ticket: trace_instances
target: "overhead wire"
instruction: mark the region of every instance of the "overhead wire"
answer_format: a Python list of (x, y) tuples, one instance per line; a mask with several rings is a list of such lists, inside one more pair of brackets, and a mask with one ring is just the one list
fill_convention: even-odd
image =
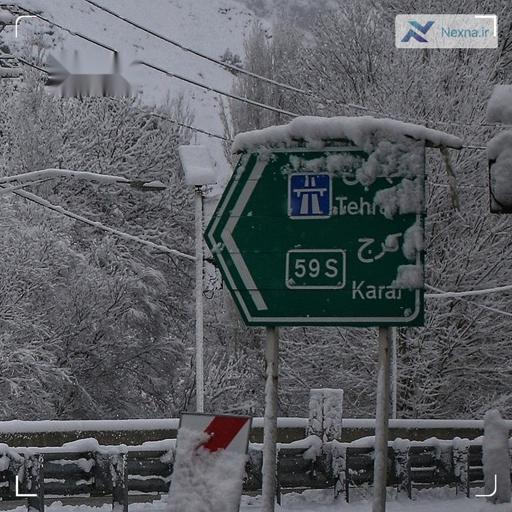
[(133, 106), (134, 109), (142, 113), (164, 120), (168, 121), (182, 128), (190, 130), (194, 132), (201, 133), (210, 137), (218, 139), (224, 141), (228, 142), (232, 142), (232, 140), (222, 135), (208, 131), (204, 129), (193, 126), (180, 121), (178, 121), (167, 115), (153, 111), (149, 111), (139, 107)]
[(46, 74), (48, 74), (48, 71), (34, 64), (29, 62), (22, 58), (14, 55), (6, 54), (0, 54), (0, 60), (14, 60), (37, 70)]
[[(42, 20), (51, 25), (63, 30), (71, 35), (76, 36), (99, 46), (112, 52), (116, 53), (118, 51), (107, 45), (57, 23), (43, 16), (38, 13), (24, 7), (18, 7), (22, 10)], [(149, 114), (164, 119), (183, 128), (221, 140), (230, 142), (231, 140), (219, 134), (212, 133), (207, 130), (189, 125), (175, 120), (168, 116), (153, 112)], [(145, 62), (139, 62), (142, 64), (169, 75), (174, 75), (174, 77), (192, 84), (217, 93), (226, 96), (243, 101), (244, 98), (216, 89), (179, 75), (176, 75)], [(276, 109), (267, 105), (247, 99), (245, 100), (252, 105), (273, 110), (285, 115), (296, 116), (298, 115), (280, 109)], [(19, 57), (12, 57), (24, 64), (47, 74), (48, 71), (33, 64)]]
[(442, 291), (427, 284), (426, 287), (435, 291), (439, 293), (429, 294), (425, 294), (426, 297), (439, 299), (444, 298), (456, 298), (472, 296), (485, 295), (493, 293), (499, 293), (507, 291), (512, 291), (512, 285), (508, 285), (490, 288), (474, 290), (455, 292), (448, 292)]
[(70, 29), (61, 25), (56, 22), (45, 17), (40, 14), (25, 7), (18, 6), (19, 9), (53, 26), (57, 27), (62, 30), (74, 36), (78, 37), (109, 51), (117, 54), (117, 50), (103, 43), (81, 33)]
[[(425, 294), (425, 298), (452, 298), (462, 301), (466, 303), (480, 308), (489, 311), (505, 316), (509, 316), (512, 317), (512, 313), (504, 310), (489, 306), (487, 306), (466, 298), (468, 295), (461, 296), (460, 293), (468, 293), (466, 292), (446, 292), (436, 287), (427, 284), (424, 286), (428, 289), (438, 292), (434, 294)], [(453, 293), (459, 293), (459, 295), (453, 296)], [(495, 287), (494, 289), (489, 289), (494, 292), (496, 291)], [(477, 290), (480, 292), (485, 290)], [(445, 294), (450, 294), (449, 297)]]
[[(298, 88), (285, 83), (274, 80), (234, 65), (223, 62), (195, 49), (189, 47), (179, 42), (140, 24), (125, 16), (123, 16), (109, 8), (102, 5), (93, 0), (83, 0), (93, 6), (136, 28), (170, 44), (186, 52), (216, 64), (228, 70), (249, 76), (253, 78), (273, 85), (277, 87), (314, 98), (319, 98), (313, 92)], [(409, 118), (406, 116), (397, 116), (388, 112), (349, 102), (338, 102), (339, 104), (354, 109), (389, 117), (398, 117), (407, 122), (412, 122), (426, 124), (428, 123), (447, 126), (478, 127), (504, 127), (509, 126), (496, 123), (485, 123), (477, 124), (454, 121), (439, 121), (431, 119), (421, 119)], [(467, 149), (486, 149), (479, 147), (471, 146), (467, 146)]]
[[(291, 117), (298, 117), (299, 114), (240, 96), (219, 89), (183, 76), (142, 60), (138, 60), (137, 63), (173, 78), (238, 101), (263, 109)], [(178, 47), (183, 50), (216, 63), (228, 69), (233, 68), (242, 72), (242, 68), (230, 65), (199, 52), (137, 23), (91, 0), (83, 0), (135, 27)], [(425, 124), (450, 125), (472, 127), (494, 127), (505, 128), (512, 127), (512, 125), (497, 123), (489, 123), (473, 124), (469, 123), (436, 121), (431, 119), (417, 119), (399, 116), (353, 103), (340, 102), (345, 106), (384, 116), (393, 117), (405, 122), (421, 122)], [(81, 33), (73, 30), (45, 17), (39, 13), (18, 5), (20, 10), (34, 16), (51, 25), (59, 28), (74, 36), (78, 37), (112, 52), (117, 53), (115, 49), (103, 43)], [(289, 90), (314, 96), (310, 91), (305, 91), (251, 72), (246, 73), (256, 79), (265, 81), (272, 84)], [(204, 129), (185, 125), (167, 116), (162, 116), (175, 124), (198, 133), (202, 133), (208, 136), (229, 142), (231, 140), (219, 134), (214, 134)], [(480, 151), (486, 151), (486, 147), (482, 145), (470, 145), (463, 145), (461, 149)], [(26, 65), (45, 73), (49, 72), (21, 58), (16, 58), (21, 62)]]
[[(126, 240), (133, 241), (146, 246), (154, 250), (168, 254), (172, 256), (180, 257), (194, 262), (196, 257), (182, 252), (144, 239), (107, 226), (99, 222), (91, 220), (67, 210), (60, 206), (57, 206), (35, 194), (23, 190), (19, 190), (18, 187), (9, 187), (0, 183), (0, 190), (5, 190), (57, 213), (109, 233)], [(26, 187), (28, 184), (24, 184)]]
[(132, 64), (139, 64), (159, 72), (168, 76), (204, 89), (241, 102), (270, 111), (292, 117), (299, 117), (299, 114), (275, 107), (240, 96), (210, 86), (164, 69), (160, 67), (142, 60), (137, 60)]
[[(167, 115), (158, 113), (153, 111), (147, 111), (141, 108), (133, 107), (139, 111), (147, 114), (170, 122), (185, 129), (204, 134), (210, 137), (229, 142), (233, 140), (219, 134), (213, 133), (203, 129), (178, 121)], [(48, 75), (48, 71), (34, 64), (27, 61), (21, 57), (9, 55), (0, 55), (0, 60), (8, 59), (11, 60), (15, 60), (21, 63)]]
[[(312, 97), (317, 97), (310, 91), (306, 91), (265, 77), (222, 62), (194, 49), (188, 47), (180, 43), (139, 24), (92, 0), (83, 0), (86, 2), (137, 28), (181, 49), (192, 54), (211, 61), (227, 69), (235, 70), (259, 80), (262, 80), (271, 84), (294, 92), (306, 94)], [(171, 77), (204, 89), (245, 103), (255, 107), (260, 108), (291, 117), (298, 117), (299, 114), (230, 93), (172, 72), (145, 61), (141, 60), (135, 62)], [(401, 121), (428, 124), (447, 125), (473, 127), (494, 127), (505, 128), (512, 125), (488, 123), (475, 124), (452, 121), (438, 121), (431, 119), (417, 119), (393, 114), (354, 103), (338, 102), (344, 106), (387, 117), (396, 118)], [(18, 7), (24, 11), (75, 36), (80, 37), (103, 48), (115, 53), (115, 49), (90, 37), (59, 24), (25, 7)], [(474, 145), (464, 145), (463, 149), (483, 151), (487, 147)], [(205, 133), (206, 135), (224, 140), (230, 140), (215, 134)], [(207, 131), (200, 129), (193, 129), (200, 133)]]
[(209, 61), (218, 65), (229, 71), (246, 75), (260, 80), (281, 88), (297, 93), (305, 95), (312, 96), (311, 92), (280, 82), (247, 70), (238, 66), (221, 61), (192, 48), (186, 46), (179, 42), (161, 34), (149, 28), (143, 26), (126, 17), (121, 15), (114, 11), (91, 0), (84, 0), (84, 1), (105, 12), (149, 34), (174, 46), (184, 51)]

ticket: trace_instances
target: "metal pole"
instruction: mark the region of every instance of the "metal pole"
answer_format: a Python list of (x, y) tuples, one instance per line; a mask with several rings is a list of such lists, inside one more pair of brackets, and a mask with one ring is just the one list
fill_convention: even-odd
[(372, 512), (385, 512), (386, 506), (386, 495), (388, 448), (389, 404), (390, 380), (390, 352), (391, 328), (387, 327), (379, 327), (379, 343), (377, 392), (376, 411), (375, 438), (374, 479), (374, 495)]
[(392, 410), (392, 418), (395, 419), (397, 418), (397, 409), (398, 387), (398, 377), (397, 346), (397, 327), (391, 327), (392, 347), (392, 375), (391, 388)]
[(204, 375), (203, 332), (203, 200), (202, 191), (200, 186), (195, 186), (195, 259), (195, 294), (196, 316), (195, 320), (196, 328), (196, 356), (195, 360), (196, 366), (196, 412), (204, 412)]
[(279, 335), (277, 327), (268, 327), (266, 330), (266, 344), (265, 349), (266, 371), (265, 400), (263, 461), (262, 466), (262, 507), (261, 512), (274, 512), (275, 508), (276, 482), (277, 458), (277, 423), (278, 389), (278, 364), (279, 342)]

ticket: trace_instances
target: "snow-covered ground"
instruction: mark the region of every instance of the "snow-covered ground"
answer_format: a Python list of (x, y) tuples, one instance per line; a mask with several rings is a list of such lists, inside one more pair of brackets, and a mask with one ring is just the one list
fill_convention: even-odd
[[(417, 492), (415, 500), (410, 500), (404, 495), (397, 496), (389, 495), (386, 512), (512, 512), (512, 505), (491, 506), (486, 503), (484, 499), (474, 498), (456, 497), (454, 489), (441, 489)], [(293, 493), (283, 495), (282, 507), (276, 506), (276, 512), (369, 512), (371, 508), (371, 490), (365, 490), (349, 504), (342, 500), (333, 504), (331, 491), (307, 491), (303, 494)], [(46, 508), (47, 512), (111, 512), (111, 504), (106, 504), (100, 507), (93, 507), (86, 505), (64, 505), (58, 501)], [(168, 508), (167, 499), (163, 499), (146, 503), (134, 503), (129, 506), (130, 512), (166, 512)], [(260, 498), (243, 496), (240, 512), (261, 512)], [(26, 507), (20, 506), (12, 510), (16, 512), (26, 512)], [(0, 509), (5, 510), (1, 505)]]

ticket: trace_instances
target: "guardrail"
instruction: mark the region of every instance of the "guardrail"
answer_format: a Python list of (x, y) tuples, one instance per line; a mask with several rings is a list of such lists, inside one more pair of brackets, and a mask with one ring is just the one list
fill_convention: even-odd
[[(30, 448), (14, 448), (0, 444), (0, 497), (4, 500), (26, 499), (28, 510), (44, 512), (45, 496), (59, 497), (78, 496), (104, 497), (111, 496), (113, 509), (128, 511), (128, 493), (168, 493), (172, 475), (175, 447), (175, 440), (145, 443), (140, 446), (101, 446), (93, 439), (76, 441), (60, 447)], [(373, 437), (346, 443), (332, 441), (324, 442), (317, 436), (310, 436), (302, 440), (278, 445), (278, 499), (285, 490), (332, 489), (335, 498), (344, 497), (348, 502), (352, 488), (373, 482)], [(412, 498), (414, 489), (426, 487), (451, 486), (455, 492), (469, 495), (472, 486), (483, 486), (482, 453), (481, 440), (472, 441), (457, 439), (451, 441), (431, 440), (420, 442), (398, 439), (389, 443), (387, 483)], [(244, 487), (245, 492), (256, 492), (261, 489), (262, 445), (250, 444)], [(36, 495), (28, 498), (16, 496), (16, 475), (21, 480), (20, 493)]]
[[(11, 446), (58, 446), (68, 442), (83, 438), (95, 438), (103, 445), (139, 445), (145, 442), (176, 438), (180, 419), (137, 419), (127, 420), (17, 421), (0, 422), (0, 440)], [(311, 389), (310, 394), (308, 418), (278, 418), (278, 442), (287, 443), (302, 439), (311, 434), (317, 435), (325, 441), (336, 440), (342, 442), (349, 442), (375, 434), (375, 420), (343, 418), (343, 391), (338, 389)], [(389, 421), (389, 438), (405, 438), (417, 441), (423, 441), (432, 437), (443, 439), (451, 439), (457, 436), (471, 439), (483, 435), (483, 420), (398, 419)], [(250, 441), (254, 443), (263, 442), (263, 418), (253, 418)], [(512, 429), (512, 422), (508, 423)]]
[[(112, 496), (113, 508), (127, 510), (129, 493), (168, 493), (173, 466), (175, 441), (179, 419), (157, 419), (153, 420), (0, 422), (0, 440), (7, 444), (0, 445), (0, 498), (16, 499), (15, 476), (19, 475), (23, 492), (37, 495), (28, 499), (29, 508), (44, 512), (44, 496)], [(287, 489), (332, 488), (335, 497), (343, 496), (349, 501), (351, 488), (373, 482), (373, 438), (375, 421), (371, 419), (347, 419), (342, 417), (343, 390), (319, 389), (310, 391), (309, 418), (278, 418), (278, 496)], [(484, 421), (474, 420), (390, 420), (390, 438), (395, 440), (389, 444), (387, 483), (411, 497), (416, 487), (446, 485), (469, 496), (471, 487), (483, 483), (481, 438)], [(257, 492), (261, 487), (263, 418), (254, 418), (244, 488), (246, 492)], [(44, 446), (44, 448), (26, 448), (29, 446)], [(462, 438), (477, 438), (472, 441)]]
[[(12, 446), (58, 446), (77, 439), (94, 438), (103, 445), (139, 445), (149, 440), (154, 441), (176, 438), (179, 419), (152, 419), (150, 420), (109, 420), (35, 421), (0, 421), (0, 441)], [(400, 419), (390, 421), (390, 439), (405, 438), (412, 440), (421, 441), (434, 437), (442, 439), (451, 439), (457, 436), (470, 439), (483, 435), (483, 420), (444, 420), (430, 419), (418, 420)], [(310, 427), (308, 418), (278, 418), (278, 442), (287, 443), (302, 439), (309, 434)], [(342, 418), (339, 441), (348, 442), (365, 437), (374, 435), (375, 419)], [(250, 441), (256, 443), (263, 442), (263, 418), (255, 417), (253, 421)], [(509, 426), (512, 430), (512, 421)]]

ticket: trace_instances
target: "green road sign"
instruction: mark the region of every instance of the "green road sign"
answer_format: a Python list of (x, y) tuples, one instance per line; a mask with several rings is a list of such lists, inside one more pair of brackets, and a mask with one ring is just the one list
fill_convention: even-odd
[[(418, 275), (422, 276), (423, 262), (422, 246), (423, 232), (423, 214), (418, 206), (423, 204), (423, 174), (414, 181), (405, 179), (402, 172), (386, 173), (386, 177), (378, 177), (364, 187), (356, 172), (368, 162), (369, 154), (348, 144), (342, 147), (313, 150), (302, 148), (249, 153), (242, 155), (205, 234), (206, 240), (245, 322), (249, 325), (346, 325), (358, 326), (381, 325), (423, 325), (423, 291), (417, 287)], [(418, 142), (413, 147), (424, 171), (424, 143)], [(419, 196), (412, 203), (404, 198), (408, 190)], [(397, 281), (416, 288), (396, 287)], [(375, 200), (378, 191), (384, 191), (380, 201)]]

